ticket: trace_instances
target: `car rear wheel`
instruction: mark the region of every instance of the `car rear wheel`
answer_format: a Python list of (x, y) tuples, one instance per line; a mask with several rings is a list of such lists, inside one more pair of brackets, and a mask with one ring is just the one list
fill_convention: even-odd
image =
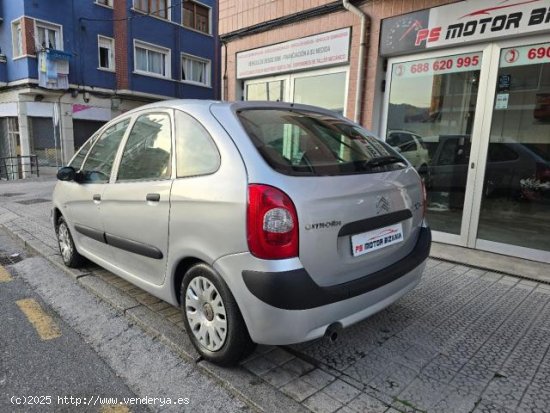
[(84, 262), (84, 258), (80, 255), (76, 249), (75, 245), (68, 226), (66, 222), (62, 216), (58, 220), (56, 233), (61, 256), (63, 261), (65, 265), (69, 267), (74, 268), (81, 266)]
[(233, 365), (249, 354), (255, 348), (251, 339), (237, 304), (228, 287), (218, 274), (211, 268), (205, 264), (197, 264), (189, 269), (184, 276), (181, 287), (181, 306), (185, 326), (192, 343), (200, 354), (207, 360), (223, 365)]

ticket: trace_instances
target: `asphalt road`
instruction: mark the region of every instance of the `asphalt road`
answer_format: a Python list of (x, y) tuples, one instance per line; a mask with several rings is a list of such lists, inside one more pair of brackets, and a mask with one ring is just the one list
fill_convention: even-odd
[[(193, 365), (179, 358), (107, 306), (91, 296), (72, 280), (49, 265), (43, 258), (26, 256), (24, 250), (0, 229), (0, 412), (83, 412), (212, 411), (236, 412), (249, 409), (246, 405), (208, 378), (199, 373)], [(11, 254), (20, 254), (21, 261), (11, 265)]]

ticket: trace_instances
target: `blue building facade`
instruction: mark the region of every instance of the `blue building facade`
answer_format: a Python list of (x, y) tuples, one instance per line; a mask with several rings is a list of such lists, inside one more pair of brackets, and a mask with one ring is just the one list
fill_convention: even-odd
[(175, 98), (219, 99), (219, 48), (217, 30), (217, 0), (0, 0), (0, 157), (38, 154), (42, 164), (56, 166), (67, 162), (77, 148), (101, 125), (122, 112), (152, 101)]

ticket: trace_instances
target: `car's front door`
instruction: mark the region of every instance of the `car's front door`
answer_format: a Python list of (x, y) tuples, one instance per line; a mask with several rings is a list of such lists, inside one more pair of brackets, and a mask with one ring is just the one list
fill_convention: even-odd
[(173, 166), (172, 145), (173, 116), (172, 111), (154, 110), (137, 115), (126, 140), (118, 168), (115, 172), (116, 177), (105, 189), (102, 196), (101, 213), (107, 241), (110, 246), (114, 265), (126, 273), (129, 278), (135, 277), (147, 282), (158, 285), (162, 284), (166, 269), (166, 259), (168, 251), (168, 227), (170, 208), (170, 196)]
[(70, 226), (78, 248), (101, 259), (110, 259), (109, 249), (103, 238), (104, 229), (100, 215), (101, 201), (103, 194), (109, 180), (118, 149), (129, 124), (129, 119), (125, 119), (104, 130), (99, 137), (86, 145), (93, 145), (90, 150), (85, 146), (74, 159), (71, 165), (80, 171), (81, 178), (80, 182), (70, 182), (64, 183), (68, 188), (62, 192), (68, 194), (62, 204), (62, 213), (67, 219)]

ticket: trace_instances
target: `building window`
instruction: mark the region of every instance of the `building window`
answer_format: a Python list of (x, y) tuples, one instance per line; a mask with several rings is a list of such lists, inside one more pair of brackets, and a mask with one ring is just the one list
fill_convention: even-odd
[(37, 44), (37, 50), (46, 49), (50, 49), (63, 50), (63, 45), (61, 33), (61, 26), (43, 22), (36, 21), (35, 27), (36, 27), (35, 33), (35, 37)]
[(169, 0), (134, 0), (134, 9), (148, 14), (165, 19), (169, 19), (169, 11), (170, 7)]
[(95, 3), (99, 5), (105, 6), (111, 8), (113, 8), (113, 0), (96, 0)]
[(148, 44), (141, 42), (135, 41), (134, 47), (135, 65), (135, 71), (143, 73), (156, 75), (168, 78), (171, 77), (170, 66), (170, 50), (165, 48)]
[(110, 70), (115, 70), (114, 59), (114, 39), (108, 37), (102, 36), (98, 36), (98, 54), (99, 68)]
[(210, 61), (208, 60), (182, 54), (181, 60), (182, 66), (182, 81), (199, 84), (205, 86), (210, 86)]
[(24, 55), (23, 46), (22, 20), (19, 20), (12, 23), (12, 30), (13, 52), (13, 59)]
[(195, 2), (191, 1), (184, 1), (182, 5), (183, 7), (183, 26), (205, 33), (210, 34), (210, 8)]

